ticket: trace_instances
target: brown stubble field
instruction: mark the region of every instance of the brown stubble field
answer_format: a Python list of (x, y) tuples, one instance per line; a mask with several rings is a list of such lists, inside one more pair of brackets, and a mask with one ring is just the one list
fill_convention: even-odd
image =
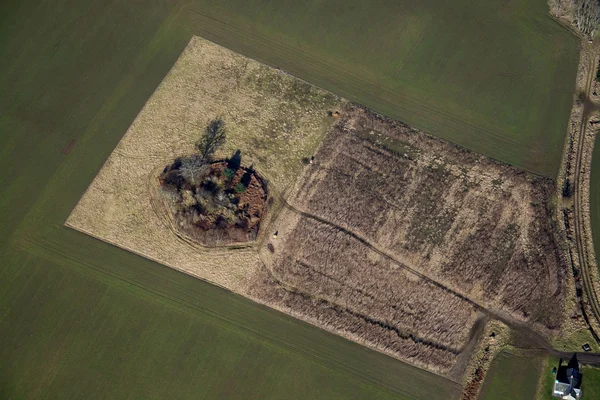
[(265, 264), (269, 266), (249, 289), (250, 295), (284, 311), (299, 315), (314, 323), (424, 368), (446, 375), (453, 366), (467, 341), (470, 329), (478, 315), (473, 305), (428, 281), (400, 267), (393, 261), (364, 245), (361, 241), (341, 230), (313, 219), (294, 215), (290, 210), (282, 212), (282, 218), (296, 224), (292, 232), (280, 231), (280, 235), (290, 238), (275, 244), (276, 252), (271, 259), (268, 254), (264, 254)]
[(345, 335), (442, 374), (449, 374), (467, 340), (478, 311), (517, 321), (527, 322), (543, 335), (551, 336), (557, 332), (564, 314), (565, 289), (562, 282), (567, 271), (556, 242), (549, 201), (554, 191), (553, 182), (486, 158), (371, 113), (358, 106), (349, 106), (316, 155), (315, 163), (307, 168), (287, 200), (289, 209), (274, 224), (283, 234), (270, 242), (275, 252), (265, 249), (260, 253), (269, 272), (254, 284), (251, 294), (286, 309), (294, 310)]

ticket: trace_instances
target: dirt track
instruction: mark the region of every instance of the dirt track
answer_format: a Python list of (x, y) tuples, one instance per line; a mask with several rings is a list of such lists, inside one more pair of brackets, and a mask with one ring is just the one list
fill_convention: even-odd
[[(577, 256), (581, 270), (583, 290), (588, 299), (588, 303), (595, 319), (597, 323), (600, 323), (600, 305), (591, 274), (589, 270), (589, 251), (593, 251), (593, 249), (587, 249), (587, 242), (584, 235), (585, 219), (590, 217), (585, 215), (585, 211), (582, 204), (583, 197), (589, 194), (585, 184), (589, 184), (589, 176), (590, 171), (589, 166), (584, 165), (585, 138), (589, 127), (589, 119), (592, 112), (598, 109), (598, 105), (591, 100), (590, 94), (597, 68), (597, 57), (590, 57), (589, 64), (586, 76), (583, 96), (584, 98), (583, 109), (578, 132), (577, 143), (578, 143), (575, 155), (574, 184), (574, 193), (573, 197), (574, 207), (574, 219), (575, 239), (577, 250)], [(600, 338), (598, 334), (590, 323), (584, 306), (582, 306), (582, 312), (592, 335), (600, 345)], [(599, 44), (595, 44), (581, 50), (583, 51), (597, 52), (599, 48)]]

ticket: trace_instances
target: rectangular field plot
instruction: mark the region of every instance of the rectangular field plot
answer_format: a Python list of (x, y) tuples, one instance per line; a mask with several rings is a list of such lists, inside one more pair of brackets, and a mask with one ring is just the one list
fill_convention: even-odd
[[(130, 137), (152, 128), (161, 138), (119, 149), (105, 166), (116, 169), (123, 180), (108, 180), (88, 192), (103, 199), (86, 203), (88, 213), (68, 220), (80, 229), (206, 279), (236, 288), (248, 273), (267, 274), (255, 253), (238, 250), (234, 259), (218, 251), (200, 255), (161, 232), (158, 220), (143, 223), (152, 204), (138, 197), (147, 176), (132, 169), (158, 167), (176, 152), (185, 154), (192, 149), (196, 133), (217, 110), (231, 116), (226, 109), (208, 108), (197, 114), (198, 100), (217, 89), (203, 90), (203, 84), (175, 74), (191, 74), (200, 80), (194, 65), (178, 63), (151, 101), (161, 100), (165, 110), (152, 115), (140, 110), (195, 34), (281, 69), (380, 112), (493, 157), (549, 175), (555, 172), (565, 132), (578, 46), (575, 37), (547, 17), (546, 0), (439, 1), (255, 0), (222, 2), (206, 1), (9, 1), (0, 2), (0, 91), (3, 99), (0, 120), (1, 153), (0, 282), (0, 398), (5, 399), (79, 398), (94, 399), (352, 399), (448, 400), (460, 397), (460, 384), (370, 350), (235, 295), (64, 227), (63, 222), (139, 112)], [(277, 129), (277, 117), (270, 126), (251, 126), (254, 135), (244, 138), (232, 130), (225, 156), (238, 147), (274, 182), (291, 182), (301, 168), (298, 158), (309, 157), (327, 129), (314, 131), (302, 124), (303, 136)], [(374, 270), (391, 278), (384, 286), (398, 326), (430, 339), (437, 335), (426, 322), (411, 317), (409, 309), (393, 303), (424, 287), (446, 299), (440, 291), (409, 274), (392, 275), (394, 266), (372, 250), (364, 250), (377, 264)], [(301, 261), (318, 272), (332, 272), (337, 286), (320, 288), (322, 295), (335, 300), (336, 292), (355, 294), (348, 305), (363, 311), (372, 289), (346, 280), (339, 265), (316, 270), (318, 257), (305, 252)], [(450, 345), (465, 337), (463, 328), (435, 340)], [(470, 310), (455, 299), (457, 320), (468, 322)], [(340, 310), (320, 301), (324, 316)], [(293, 277), (298, 286), (311, 284), (315, 278)], [(419, 359), (412, 344), (403, 359)], [(408, 285), (398, 293), (390, 293), (396, 283)], [(212, 98), (214, 103), (232, 92), (222, 91)], [(308, 312), (286, 310), (306, 320)], [(291, 231), (278, 227), (282, 242)], [(335, 243), (345, 236), (337, 234), (324, 243)], [(177, 142), (170, 149), (162, 146), (170, 138)], [(276, 290), (284, 300), (292, 290)], [(355, 325), (362, 330), (366, 325), (363, 317)], [(294, 115), (293, 108), (287, 108), (285, 120)], [(406, 302), (420, 307), (420, 297)], [(434, 311), (414, 308), (436, 318)], [(270, 109), (259, 102), (258, 113)], [(139, 239), (116, 234), (121, 230)], [(167, 262), (171, 250), (179, 255)], [(384, 298), (373, 304), (385, 306)]]
[[(540, 376), (541, 370), (542, 358), (533, 356), (522, 356), (503, 351), (494, 359), (487, 375), (479, 397), (480, 400), (501, 400), (506, 399), (525, 400), (534, 399), (536, 396), (537, 386)], [(550, 395), (542, 397), (550, 399)]]
[(553, 181), (526, 173), (425, 135), (406, 126), (382, 119), (360, 108), (350, 108), (340, 121), (334, 134), (329, 135), (316, 156), (316, 162), (299, 181), (297, 194), (290, 197), (290, 203), (300, 209), (356, 234), (390, 253), (402, 264), (408, 266), (488, 307), (506, 310), (519, 319), (534, 321), (551, 329), (559, 324), (561, 312), (552, 306), (563, 293), (560, 281), (565, 270), (554, 240), (548, 199), (553, 191)]
[[(476, 310), (473, 305), (408, 270), (366, 246), (354, 237), (337, 228), (308, 217), (295, 217), (284, 212), (280, 218), (289, 221), (296, 219), (293, 232), (283, 231), (279, 234), (288, 238), (284, 246), (277, 244), (278, 251), (267, 278), (257, 279), (250, 291), (251, 295), (285, 311), (303, 315), (319, 325), (355, 340), (369, 345), (425, 368), (445, 374), (450, 371), (468, 340), (469, 332), (476, 318)], [(285, 288), (293, 288), (287, 294)]]
[[(218, 285), (427, 370), (458, 381), (467, 362), (472, 329), (481, 312), (501, 314), (532, 323), (546, 333), (560, 325), (562, 311), (550, 305), (564, 296), (561, 278), (564, 271), (554, 240), (546, 199), (553, 189), (551, 181), (494, 161), (375, 114), (326, 91), (198, 37), (194, 38), (139, 114), (67, 220), (67, 225), (87, 234)], [(251, 166), (268, 181), (270, 206), (256, 241), (205, 247), (185, 235), (164, 202), (182, 203), (160, 197), (165, 167), (191, 154), (207, 122), (216, 118), (224, 120), (228, 128), (226, 145), (215, 156), (221, 161), (240, 149), (246, 166)], [(193, 186), (188, 194), (191, 199), (207, 187)]]

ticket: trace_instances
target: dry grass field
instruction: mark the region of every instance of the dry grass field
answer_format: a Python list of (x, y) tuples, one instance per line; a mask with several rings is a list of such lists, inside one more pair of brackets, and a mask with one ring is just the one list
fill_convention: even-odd
[[(297, 194), (289, 201), (299, 208), (358, 234), (390, 252), (400, 262), (489, 307), (503, 309), (522, 319), (539, 322), (551, 328), (559, 323), (556, 307), (549, 299), (561, 300), (560, 277), (564, 270), (553, 237), (551, 213), (548, 202), (554, 192), (552, 180), (526, 173), (432, 138), (391, 121), (385, 121), (359, 108), (348, 111), (335, 133), (329, 136), (318, 154), (318, 162), (301, 180)], [(388, 145), (377, 135), (386, 135), (393, 144)]]
[(158, 193), (157, 177), (176, 157), (191, 154), (207, 122), (220, 116), (228, 125), (227, 141), (216, 157), (228, 157), (237, 149), (242, 151), (244, 165), (252, 164), (268, 181), (273, 191), (284, 191), (295, 178), (303, 166), (302, 159), (311, 156), (334, 122), (327, 112), (342, 106), (344, 100), (311, 85), (198, 37), (194, 37), (173, 67), (139, 114), (67, 220), (67, 225), (111, 243), (235, 291), (239, 291), (242, 283), (259, 265), (256, 252), (249, 248), (209, 250), (193, 243), (186, 237), (176, 232)]
[(467, 340), (478, 310), (529, 323), (545, 335), (557, 329), (563, 320), (565, 290), (561, 282), (566, 270), (555, 242), (549, 200), (554, 192), (552, 181), (498, 163), (357, 107), (349, 106), (316, 155), (315, 163), (308, 167), (288, 199), (288, 210), (274, 224), (283, 234), (271, 243), (272, 249), (261, 252), (269, 272), (254, 284), (253, 295), (286, 309), (301, 312), (334, 330), (437, 372), (449, 374)]

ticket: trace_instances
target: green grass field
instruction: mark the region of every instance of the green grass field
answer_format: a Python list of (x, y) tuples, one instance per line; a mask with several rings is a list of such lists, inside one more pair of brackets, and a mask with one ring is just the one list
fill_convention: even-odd
[(596, 368), (588, 367), (582, 367), (582, 374), (583, 375), (582, 382), (582, 388), (583, 394), (586, 398), (595, 399), (600, 399), (600, 369)]
[(554, 382), (556, 378), (556, 375), (552, 374), (553, 368), (558, 368), (559, 362), (559, 358), (548, 356), (543, 362), (539, 380), (540, 390), (539, 389), (537, 400), (550, 400), (553, 398), (551, 393), (552, 393)]
[[(6, 1), (0, 3), (0, 182), (0, 399), (253, 398), (447, 399), (459, 396), (457, 385), (374, 352), (249, 301), (63, 227), (69, 213), (141, 108), (195, 33), (388, 114), (489, 155), (552, 176), (558, 162), (569, 109), (578, 49), (575, 38), (546, 17), (545, 1), (537, 0), (500, 9), (504, 1), (496, 0), (479, 5), (468, 2), (376, 2), (367, 7), (361, 2), (228, 1), (212, 7), (208, 2), (149, 1)], [(76, 144), (68, 155), (63, 152), (74, 139)]]
[(482, 400), (503, 400), (507, 399), (522, 400), (529, 400), (535, 398), (538, 380), (540, 376), (541, 370), (542, 359), (537, 357), (522, 356), (503, 351), (493, 360), (493, 362), (486, 376), (479, 398)]

